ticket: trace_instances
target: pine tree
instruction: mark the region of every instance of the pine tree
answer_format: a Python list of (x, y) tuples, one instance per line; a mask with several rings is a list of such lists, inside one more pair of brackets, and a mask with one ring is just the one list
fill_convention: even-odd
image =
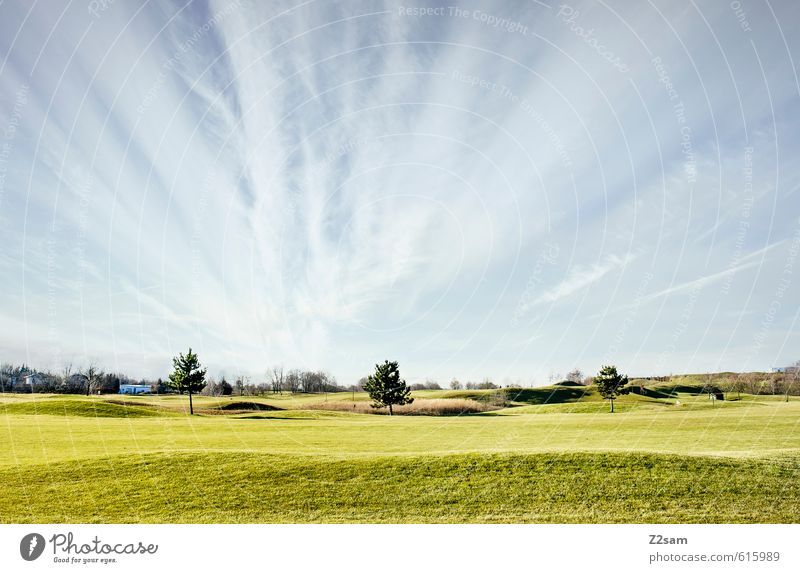
[(181, 352), (177, 357), (173, 358), (174, 371), (169, 376), (168, 386), (173, 389), (181, 393), (187, 391), (189, 395), (190, 411), (190, 415), (193, 415), (192, 394), (202, 391), (206, 384), (205, 379), (206, 369), (201, 369), (197, 355), (189, 348), (188, 353), (184, 356)]
[(611, 413), (614, 413), (614, 400), (620, 395), (624, 395), (630, 393), (630, 388), (627, 387), (628, 379), (627, 375), (620, 375), (615, 366), (603, 366), (598, 374), (593, 381), (602, 397), (611, 401)]
[(413, 398), (409, 397), (411, 390), (400, 377), (398, 363), (387, 361), (382, 364), (376, 364), (375, 373), (369, 376), (364, 384), (364, 389), (373, 401), (372, 407), (379, 408), (388, 406), (390, 415), (393, 415), (393, 406), (413, 403)]

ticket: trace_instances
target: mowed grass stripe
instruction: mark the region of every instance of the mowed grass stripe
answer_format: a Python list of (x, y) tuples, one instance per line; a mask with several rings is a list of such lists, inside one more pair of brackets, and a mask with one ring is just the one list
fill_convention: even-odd
[(687, 523), (795, 523), (800, 517), (800, 462), (797, 458), (748, 460), (672, 455), (606, 453), (558, 454), (475, 454), (357, 458), (346, 460), (235, 452), (147, 454), (0, 469), (5, 494), (0, 499), (0, 520), (5, 523), (111, 523), (368, 522), (429, 522), (614, 523), (620, 522)]

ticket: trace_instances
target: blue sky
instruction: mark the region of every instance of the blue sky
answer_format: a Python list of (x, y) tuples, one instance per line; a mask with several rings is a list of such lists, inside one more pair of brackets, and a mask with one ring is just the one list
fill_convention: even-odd
[(408, 380), (480, 380), (540, 384), (577, 366), (589, 374), (608, 362), (633, 375), (765, 369), (800, 359), (800, 166), (798, 155), (800, 6), (792, 2), (591, 2), (461, 2), (449, 4), (384, 2), (5, 2), (0, 7), (0, 359), (47, 368), (94, 363), (137, 376), (165, 376), (172, 356), (191, 345), (214, 373), (261, 375), (271, 364), (329, 370), (345, 385), (368, 373), (375, 362), (394, 358)]

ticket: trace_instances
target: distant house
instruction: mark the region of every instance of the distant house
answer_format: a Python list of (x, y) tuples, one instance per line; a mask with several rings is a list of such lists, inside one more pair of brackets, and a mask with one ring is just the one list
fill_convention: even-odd
[(785, 373), (787, 369), (787, 367), (774, 367), (771, 369), (773, 373)]
[(25, 374), (20, 377), (20, 382), (24, 385), (32, 388), (39, 384), (44, 383), (44, 379), (42, 375), (38, 373), (34, 372)]
[(143, 394), (147, 394), (151, 393), (151, 387), (148, 385), (126, 384), (120, 384), (119, 390), (119, 394), (129, 394), (134, 395)]
[(85, 388), (88, 382), (88, 377), (85, 375), (80, 373), (76, 373), (71, 375), (65, 380), (66, 385), (75, 388)]

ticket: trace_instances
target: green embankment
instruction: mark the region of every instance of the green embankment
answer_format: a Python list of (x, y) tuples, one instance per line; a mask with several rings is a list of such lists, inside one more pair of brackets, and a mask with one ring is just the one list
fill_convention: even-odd
[(5, 522), (390, 522), (794, 522), (800, 514), (800, 464), (797, 459), (768, 461), (665, 455), (596, 453), (564, 454), (467, 454), (439, 456), (373, 457), (341, 460), (249, 453), (199, 453), (149, 454), (31, 466), (0, 471), (7, 493), (0, 500), (0, 514)]

